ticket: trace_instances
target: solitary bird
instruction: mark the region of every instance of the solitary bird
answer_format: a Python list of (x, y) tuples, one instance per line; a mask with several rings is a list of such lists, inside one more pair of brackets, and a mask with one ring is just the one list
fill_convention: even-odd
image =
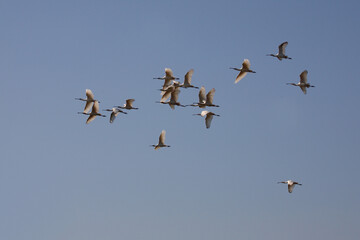
[(174, 81), (174, 84), (179, 84), (180, 87), (187, 88), (194, 88), (198, 89), (199, 88), (192, 85), (191, 84), (192, 77), (194, 70), (192, 69), (190, 69), (186, 74), (184, 77), (184, 83), (182, 84), (179, 83)]
[(89, 116), (87, 120), (86, 123), (87, 124), (94, 120), (96, 116), (106, 117), (106, 116), (99, 113), (99, 103), (96, 99), (92, 107), (92, 111), (89, 113), (82, 112), (78, 112), (78, 114), (90, 115)]
[(230, 69), (236, 70), (241, 72), (237, 75), (235, 82), (236, 83), (237, 83), (242, 79), (245, 77), (248, 72), (255, 73), (257, 72), (254, 72), (256, 71), (250, 70), (250, 63), (248, 59), (244, 59), (243, 64), (242, 62), (242, 67), (241, 69), (230, 67)]
[(213, 99), (215, 91), (215, 88), (213, 88), (209, 91), (207, 95), (205, 95), (206, 93), (205, 88), (203, 85), (200, 89), (199, 94), (199, 101), (200, 102), (189, 105), (190, 106), (197, 106), (201, 108), (205, 108), (206, 106), (213, 107), (219, 107), (219, 105), (214, 105), (213, 103)]
[(307, 77), (308, 71), (306, 70), (304, 71), (300, 74), (300, 82), (296, 84), (297, 83), (287, 83), (287, 85), (299, 86), (305, 95), (307, 93), (307, 89), (305, 88), (314, 87), (316, 86), (313, 86), (308, 83), (307, 82)]
[(110, 116), (110, 123), (114, 123), (113, 122), (118, 114), (120, 113), (127, 114), (127, 113), (121, 110), (116, 108), (111, 108), (113, 109), (105, 109), (102, 111), (108, 111), (112, 112)]
[(288, 186), (288, 192), (291, 193), (292, 193), (293, 189), (295, 186), (296, 185), (302, 186), (303, 185), (297, 182), (291, 181), (293, 180), (289, 180), (287, 181), (277, 182), (280, 183), (287, 184)]
[(213, 116), (221, 116), (219, 115), (218, 115), (212, 112), (204, 110), (205, 111), (203, 111), (199, 114), (192, 114), (194, 115), (198, 115), (204, 117), (205, 115), (205, 120), (206, 128), (210, 128), (211, 122), (213, 118)]
[(74, 98), (77, 100), (85, 101), (86, 103), (83, 113), (87, 113), (90, 109), (92, 107), (92, 103), (96, 101), (100, 102), (97, 100), (95, 100), (94, 95), (90, 89), (86, 89), (86, 94), (87, 98), (86, 99), (80, 98)]
[(125, 109), (129, 110), (133, 109), (137, 110), (138, 108), (133, 107), (133, 102), (136, 100), (134, 99), (127, 99), (125, 104), (122, 106), (114, 106), (121, 109)]
[(167, 102), (161, 101), (156, 103), (167, 104), (171, 107), (174, 111), (176, 105), (177, 106), (186, 107), (185, 105), (181, 105), (179, 101), (178, 103), (178, 96), (180, 92), (180, 91), (179, 87), (174, 87), (174, 89), (172, 90), (170, 94), (171, 94), (170, 100)]
[(278, 53), (274, 55), (275, 54), (267, 54), (267, 56), (270, 56), (278, 58), (281, 62), (282, 59), (293, 59), (289, 57), (285, 54), (285, 50), (288, 44), (287, 40), (286, 42), (281, 43), (278, 47), (279, 49)]
[(153, 147), (154, 147), (155, 150), (158, 150), (159, 148), (166, 147), (170, 147), (169, 145), (165, 145), (164, 143), (165, 141), (165, 137), (166, 131), (164, 130), (163, 129), (159, 137), (159, 143), (156, 145), (149, 145)]

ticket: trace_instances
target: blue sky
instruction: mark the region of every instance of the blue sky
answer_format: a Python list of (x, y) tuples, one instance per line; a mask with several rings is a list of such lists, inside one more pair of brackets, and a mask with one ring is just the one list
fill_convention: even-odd
[[(108, 239), (149, 240), (212, 239), (358, 239), (360, 191), (356, 184), (360, 168), (358, 148), (360, 143), (360, 129), (358, 65), (360, 61), (360, 22), (358, 1), (272, 1), (0, 1), (0, 97), (2, 113), (0, 120), (1, 137), (0, 184), (0, 237), (7, 240)], [(192, 115), (201, 111), (195, 108), (180, 108), (173, 111), (167, 106), (154, 103), (160, 99), (158, 88), (163, 82), (151, 78), (164, 75), (164, 67), (170, 67), (176, 76), (182, 78), (189, 69), (194, 68), (193, 85), (216, 89), (214, 103), (222, 106), (211, 110), (222, 116), (214, 119), (210, 129), (205, 129), (204, 119)], [(75, 114), (85, 106), (74, 97), (84, 97), (86, 88), (92, 89), (102, 109), (122, 104), (128, 98), (136, 98), (134, 105), (140, 109), (118, 117), (112, 125), (107, 119), (98, 118), (86, 126), (86, 116)], [(315, 86), (305, 96), (298, 88), (284, 84), (298, 81), (300, 72), (309, 70), (308, 81)], [(228, 67), (239, 67), (246, 57), (257, 74), (249, 74), (235, 86), (236, 73)], [(288, 40), (287, 54), (294, 59), (281, 61), (264, 55), (277, 52), (277, 45)], [(182, 88), (179, 99), (182, 104), (197, 102), (198, 90)], [(167, 130), (166, 141), (172, 147), (155, 151), (148, 145), (155, 144), (162, 129)], [(285, 186), (275, 183), (290, 179), (304, 183), (289, 194)]]

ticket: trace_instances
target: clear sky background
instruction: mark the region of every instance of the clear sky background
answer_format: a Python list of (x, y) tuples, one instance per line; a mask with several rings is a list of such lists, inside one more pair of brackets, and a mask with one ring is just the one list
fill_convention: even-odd
[[(2, 113), (0, 120), (0, 240), (119, 240), (200, 240), (265, 239), (269, 240), (296, 239), (358, 239), (360, 232), (360, 190), (357, 184), (360, 171), (360, 126), (359, 98), (360, 28), (359, 1), (268, 0), (251, 1), (22, 1), (0, 1), (0, 105)], [(189, 69), (194, 68), (193, 85), (216, 89), (214, 102), (222, 107), (210, 109), (222, 117), (214, 118), (210, 129), (205, 129), (204, 118), (191, 115), (202, 111), (197, 108), (178, 108), (173, 111), (167, 106), (154, 103), (160, 99), (158, 88), (163, 82), (151, 78), (163, 76), (165, 67), (170, 67), (181, 80)], [(127, 98), (136, 98), (134, 105), (140, 109), (118, 117), (113, 124), (99, 117), (86, 126), (86, 116), (77, 114), (85, 105), (74, 97), (85, 97), (85, 88), (91, 89), (100, 103), (101, 109), (123, 104)], [(298, 82), (300, 72), (309, 70), (308, 81), (315, 86), (305, 96), (298, 87), (286, 86), (286, 82)], [(235, 86), (236, 73), (228, 67), (239, 67), (246, 57), (257, 74), (249, 74)], [(277, 45), (288, 40), (287, 54), (294, 59), (281, 61), (264, 55), (277, 52)], [(179, 99), (184, 105), (198, 101), (198, 90), (182, 88)], [(162, 129), (167, 130), (166, 141), (172, 147), (155, 151), (148, 145), (155, 144)], [(286, 185), (276, 183), (290, 179), (304, 183), (289, 194)]]

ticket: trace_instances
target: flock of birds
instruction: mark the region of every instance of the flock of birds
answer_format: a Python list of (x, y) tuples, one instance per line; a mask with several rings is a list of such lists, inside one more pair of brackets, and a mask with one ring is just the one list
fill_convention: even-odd
[[(183, 83), (178, 82), (179, 78), (174, 77), (172, 70), (169, 68), (165, 68), (165, 76), (153, 78), (164, 81), (162, 88), (160, 89), (161, 93), (161, 99), (157, 103), (169, 105), (171, 109), (175, 110), (175, 106), (185, 107), (190, 106), (202, 108), (211, 107), (219, 107), (219, 105), (212, 104), (215, 92), (215, 88), (212, 88), (207, 94), (204, 86), (201, 87), (198, 94), (199, 102), (188, 105), (182, 105), (179, 101), (180, 88), (192, 88), (199, 89), (199, 87), (193, 86), (191, 82), (194, 71), (193, 69), (189, 70), (185, 75)], [(87, 124), (94, 120), (96, 116), (107, 117), (99, 112), (99, 101), (95, 99), (94, 95), (90, 89), (86, 89), (86, 99), (80, 98), (76, 98), (74, 99), (86, 102), (83, 112), (77, 112), (80, 114), (88, 115), (86, 123)], [(111, 109), (104, 109), (103, 111), (111, 112), (110, 119), (110, 123), (113, 123), (116, 117), (119, 113), (126, 114), (128, 113), (123, 110), (135, 110), (139, 109), (132, 106), (135, 99), (127, 99), (125, 104), (122, 106), (115, 106)], [(257, 73), (250, 69), (250, 61), (246, 58), (242, 64), (242, 68), (229, 67), (229, 68), (240, 72), (235, 79), (235, 84), (241, 80), (249, 73)], [(308, 71), (304, 70), (300, 75), (300, 81), (297, 83), (287, 83), (288, 85), (299, 86), (305, 95), (307, 92), (307, 88), (314, 87), (307, 82), (307, 77)], [(285, 54), (285, 49), (289, 42), (283, 42), (278, 47), (278, 54), (267, 54), (267, 56), (275, 57), (279, 60), (286, 59), (292, 59)], [(204, 110), (200, 113), (194, 114), (205, 118), (205, 124), (206, 128), (210, 128), (211, 123), (214, 116), (221, 116), (210, 111)], [(166, 131), (162, 130), (161, 135), (160, 133), (158, 144), (150, 146), (157, 150), (164, 147), (171, 147), (165, 144), (165, 137)], [(288, 184), (288, 192), (292, 193), (294, 187), (301, 184), (291, 180), (279, 182), (278, 183)]]

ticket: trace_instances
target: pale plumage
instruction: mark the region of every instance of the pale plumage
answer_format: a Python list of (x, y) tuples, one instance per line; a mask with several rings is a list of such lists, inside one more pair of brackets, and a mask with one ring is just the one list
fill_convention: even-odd
[(118, 114), (120, 113), (127, 114), (127, 113), (121, 110), (116, 108), (111, 108), (113, 109), (106, 109), (102, 111), (107, 111), (111, 112), (110, 119), (110, 123), (114, 123), (113, 122)]
[(137, 110), (138, 108), (133, 107), (133, 102), (136, 100), (134, 99), (127, 99), (125, 104), (122, 106), (114, 106), (121, 109), (125, 109), (130, 110), (132, 109)]
[(285, 51), (288, 44), (288, 42), (284, 42), (282, 43), (278, 46), (278, 50), (279, 49), (277, 54), (267, 54), (267, 56), (270, 56), (275, 57), (279, 60), (281, 61), (283, 59), (293, 59), (289, 57), (285, 54)]
[(95, 101), (92, 107), (92, 111), (90, 113), (78, 112), (78, 114), (90, 115), (89, 116), (87, 120), (86, 123), (87, 124), (94, 120), (96, 116), (106, 117), (106, 116), (99, 113), (99, 102), (95, 100)]
[(152, 79), (167, 80), (175, 80), (180, 78), (178, 78), (173, 76), (173, 73), (171, 69), (169, 68), (165, 68), (165, 76), (163, 77), (157, 77)]
[(306, 70), (304, 71), (300, 74), (300, 79), (299, 83), (287, 83), (287, 85), (299, 86), (305, 95), (307, 92), (307, 88), (314, 87), (316, 86), (311, 85), (308, 83), (307, 82), (307, 77), (308, 71)]
[(205, 122), (206, 128), (210, 128), (212, 119), (213, 119), (213, 116), (221, 116), (219, 115), (218, 115), (212, 112), (204, 110), (205, 111), (203, 111), (199, 114), (192, 114), (194, 115), (198, 115), (204, 117), (205, 117)]
[(165, 145), (165, 137), (166, 131), (164, 130), (163, 129), (159, 137), (159, 141), (157, 145), (150, 145), (150, 146), (154, 147), (155, 150), (158, 150), (159, 148), (166, 147), (170, 147), (169, 145)]
[(166, 96), (167, 98), (169, 93), (171, 97), (169, 101), (167, 102), (161, 101), (156, 103), (167, 104), (171, 107), (170, 108), (174, 110), (176, 105), (177, 106), (185, 107), (185, 105), (181, 105), (179, 101), (178, 103), (179, 92), (180, 94), (180, 88), (178, 87), (174, 87), (170, 89), (172, 91), (165, 93), (162, 99), (164, 99)]
[(291, 193), (292, 193), (293, 190), (296, 184), (297, 185), (301, 186), (303, 185), (299, 183), (291, 180), (286, 181), (278, 182), (279, 183), (287, 184), (288, 186), (288, 192)]
[(233, 83), (237, 83), (241, 80), (246, 76), (248, 72), (255, 73), (256, 73), (255, 71), (251, 70), (250, 69), (250, 61), (248, 59), (244, 59), (243, 64), (242, 62), (242, 67), (241, 69), (237, 68), (230, 67), (230, 69), (237, 70), (235, 71), (240, 71), (236, 78), (235, 82)]
[(84, 101), (86, 102), (83, 113), (87, 113), (91, 108), (93, 103), (96, 101), (100, 101), (96, 100), (95, 99), (94, 95), (90, 89), (86, 89), (86, 94), (87, 98), (86, 99), (80, 98), (76, 98), (74, 99)]
[(174, 84), (177, 86), (184, 88), (194, 88), (198, 89), (199, 88), (192, 85), (191, 84), (192, 76), (194, 72), (193, 68), (192, 70), (191, 68), (186, 74), (184, 77), (184, 82), (183, 84), (179, 84), (181, 83), (179, 82), (174, 81)]
[(215, 92), (215, 88), (213, 88), (209, 91), (207, 95), (205, 95), (206, 93), (205, 88), (206, 87), (202, 86), (199, 91), (199, 101), (200, 102), (189, 105), (190, 106), (197, 106), (201, 108), (205, 108), (206, 106), (211, 107), (219, 107), (219, 105), (214, 105), (213, 103), (213, 99)]

